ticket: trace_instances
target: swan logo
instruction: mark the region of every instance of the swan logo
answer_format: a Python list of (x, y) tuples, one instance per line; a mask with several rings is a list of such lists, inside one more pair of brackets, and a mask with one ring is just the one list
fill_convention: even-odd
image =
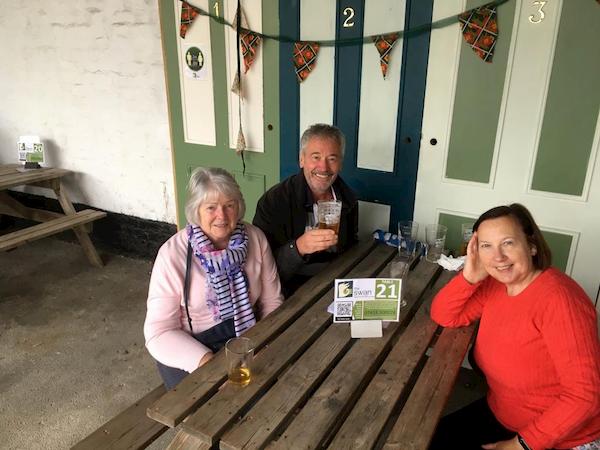
[(353, 293), (353, 282), (351, 281), (347, 281), (343, 282), (340, 282), (337, 287), (338, 289), (338, 298), (345, 298), (352, 297)]

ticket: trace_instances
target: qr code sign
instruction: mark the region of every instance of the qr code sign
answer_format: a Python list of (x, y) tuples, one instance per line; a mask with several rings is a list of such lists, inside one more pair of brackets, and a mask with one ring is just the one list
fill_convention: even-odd
[(353, 302), (337, 302), (336, 305), (336, 316), (339, 317), (352, 317), (352, 312)]

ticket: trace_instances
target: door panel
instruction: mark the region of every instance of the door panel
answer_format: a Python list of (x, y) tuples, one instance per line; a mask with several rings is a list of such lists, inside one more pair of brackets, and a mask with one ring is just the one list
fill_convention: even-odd
[[(185, 39), (176, 39), (178, 61), (180, 72), (183, 76), (179, 76), (180, 92), (184, 139), (186, 143), (214, 146), (216, 142), (213, 71), (213, 63), (212, 52), (209, 45), (210, 41), (210, 25), (209, 18), (202, 16), (196, 19), (195, 26), (189, 29)], [(186, 70), (185, 58), (190, 47), (200, 49), (202, 53), (203, 66), (199, 73), (201, 74), (199, 79), (192, 77), (193, 72)], [(175, 17), (180, 17), (181, 3), (176, 1), (173, 5)], [(198, 6), (206, 9), (210, 5), (208, 0), (198, 1)], [(190, 107), (197, 102), (203, 105), (203, 109)]]
[[(318, 69), (299, 85), (300, 107), (300, 123), (299, 130), (304, 130), (313, 123), (332, 123), (333, 119), (334, 71), (335, 67), (334, 62), (335, 49), (331, 46), (322, 46), (319, 51), (319, 56), (317, 64)], [(305, 40), (334, 40), (336, 24), (336, 5), (334, 1), (324, 2), (320, 0), (303, 0), (300, 5), (300, 39)]]
[[(597, 45), (600, 35), (599, 27), (590, 27), (577, 43), (586, 48), (586, 58), (573, 70), (559, 54), (570, 41), (571, 25), (591, 15), (597, 24), (600, 19), (600, 9), (596, 3), (583, 0), (545, 2), (543, 21), (534, 24), (528, 19), (540, 8), (529, 1), (510, 2), (499, 7), (500, 44), (505, 41), (507, 59), (506, 66), (483, 63), (463, 42), (458, 26), (439, 29), (432, 31), (424, 114), (423, 131), (414, 219), (425, 224), (443, 221), (457, 223), (463, 217), (476, 217), (493, 206), (518, 202), (529, 208), (546, 236), (555, 256), (554, 263), (577, 280), (592, 299), (596, 298), (600, 279), (594, 262), (600, 251), (600, 177), (590, 175), (599, 171), (600, 165), (596, 155), (598, 147), (600, 100), (595, 91), (585, 93), (573, 84), (588, 83), (586, 76), (577, 76), (580, 71), (598, 73), (600, 54)], [(471, 112), (466, 92), (459, 77), (465, 64), (480, 72), (497, 69), (500, 76), (493, 88), (502, 92), (497, 121), (490, 114), (485, 125), (489, 131), (480, 139), (476, 136), (458, 159), (452, 146), (465, 137), (455, 122), (463, 123)], [(467, 6), (461, 0), (435, 1), (433, 20), (462, 12)], [(557, 153), (543, 136), (552, 128), (556, 135), (570, 135), (573, 126), (584, 136), (561, 146), (561, 151)], [(572, 177), (589, 186), (587, 195), (566, 195), (563, 181)], [(486, 166), (469, 162), (480, 151), (489, 152), (491, 135), (495, 135), (493, 155), (488, 176)], [(532, 183), (537, 187), (533, 173), (546, 173), (544, 192), (532, 189)], [(456, 241), (459, 230), (455, 224), (448, 242)], [(554, 75), (565, 71), (571, 73), (571, 84), (565, 81), (565, 75)], [(453, 165), (460, 166), (461, 158), (465, 166), (457, 170), (446, 170)], [(577, 103), (586, 106), (578, 109), (568, 106)], [(544, 129), (544, 123), (553, 123), (552, 127)], [(544, 162), (536, 155), (544, 153)]]
[[(264, 152), (264, 146), (263, 133), (264, 129), (263, 112), (264, 108), (263, 101), (263, 48), (264, 40), (258, 48), (253, 65), (242, 77), (242, 83), (243, 101), (241, 111), (243, 129), (247, 150), (255, 152)], [(229, 147), (234, 150), (237, 143), (240, 120), (239, 119), (239, 97), (228, 88)], [(227, 79), (230, 85), (235, 76), (237, 68), (236, 39), (236, 31), (230, 27), (225, 27), (225, 43), (227, 54), (226, 66), (227, 70)], [(243, 6), (248, 28), (262, 33), (262, 0), (244, 0)], [(222, 0), (226, 18), (234, 19), (237, 6), (237, 0)], [(241, 71), (245, 72), (243, 58), (241, 58)], [(272, 43), (268, 41), (267, 46)]]
[[(400, 80), (402, 60), (403, 39), (398, 39), (390, 52), (391, 57), (386, 78), (383, 78), (377, 51), (364, 51), (361, 78), (359, 125), (357, 152), (357, 167), (363, 169), (369, 169), (393, 173), (397, 122), (396, 110), (398, 111)], [(364, 36), (370, 36), (404, 29), (406, 2), (400, 1), (390, 4), (383, 2), (369, 2), (365, 11), (365, 21)]]
[[(360, 213), (362, 228), (371, 228), (376, 222), (378, 228), (394, 230), (398, 220), (412, 217), (421, 125), (429, 33), (424, 32), (404, 41), (400, 39), (395, 43), (387, 77), (383, 80), (376, 48), (370, 38), (361, 44), (362, 37), (420, 26), (430, 22), (432, 1), (358, 0), (340, 0), (334, 6), (332, 2), (321, 5), (312, 1), (280, 0), (281, 25), (293, 39), (337, 39), (336, 47), (322, 46), (315, 71), (298, 87), (293, 68), (288, 62), (291, 57), (291, 44), (281, 44), (281, 115), (287, 119), (281, 134), (281, 178), (298, 171), (298, 144), (300, 135), (309, 124), (320, 122), (334, 122), (345, 134), (347, 143), (342, 177), (358, 194), (360, 200), (375, 205), (363, 207)], [(361, 229), (361, 235), (370, 237), (372, 229)]]

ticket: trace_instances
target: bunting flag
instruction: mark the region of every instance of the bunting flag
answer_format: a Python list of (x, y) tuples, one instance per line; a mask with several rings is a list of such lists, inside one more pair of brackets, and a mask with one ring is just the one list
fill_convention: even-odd
[(196, 8), (192, 6), (185, 1), (182, 1), (182, 5), (180, 25), (180, 34), (181, 38), (185, 38), (188, 29), (199, 14)]
[(256, 33), (248, 30), (245, 30), (240, 32), (240, 44), (242, 52), (244, 63), (244, 73), (247, 73), (253, 63), (256, 56), (257, 51), (261, 41), (261, 37)]
[(498, 34), (496, 6), (485, 5), (478, 8), (467, 11), (459, 15), (459, 21), (462, 25), (461, 29), (464, 39), (478, 56), (486, 62), (492, 62), (493, 55)]
[(298, 82), (304, 81), (314, 69), (316, 65), (317, 56), (319, 51), (319, 44), (312, 42), (305, 42), (299, 41), (294, 44), (293, 60), (294, 60), (295, 71), (297, 76)]
[(380, 57), (380, 64), (384, 80), (386, 77), (388, 68), (390, 61), (390, 54), (395, 43), (399, 36), (398, 33), (388, 33), (390, 34), (377, 35), (372, 38), (376, 48), (379, 53)]
[(238, 135), (236, 143), (236, 153), (238, 154), (243, 153), (246, 149), (246, 143), (245, 138), (242, 127), (241, 123), (240, 121), (240, 126), (239, 128)]

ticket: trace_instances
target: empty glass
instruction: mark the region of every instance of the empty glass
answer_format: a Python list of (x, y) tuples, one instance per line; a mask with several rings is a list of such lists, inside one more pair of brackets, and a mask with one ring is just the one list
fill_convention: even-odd
[(447, 227), (443, 225), (437, 224), (431, 224), (426, 226), (426, 236), (427, 250), (426, 259), (430, 262), (437, 263), (444, 249), (445, 242), (447, 231)]
[(419, 225), (417, 222), (409, 221), (400, 221), (398, 224), (398, 237), (399, 243), (398, 252), (401, 259), (409, 260), (413, 258), (418, 250), (420, 252), (422, 244), (418, 240), (418, 235)]
[(400, 295), (401, 297), (400, 306), (404, 308), (407, 304), (404, 293), (405, 291), (405, 284), (406, 280), (410, 267), (409, 261), (398, 259), (394, 259), (390, 264), (390, 278), (401, 279), (401, 289)]

